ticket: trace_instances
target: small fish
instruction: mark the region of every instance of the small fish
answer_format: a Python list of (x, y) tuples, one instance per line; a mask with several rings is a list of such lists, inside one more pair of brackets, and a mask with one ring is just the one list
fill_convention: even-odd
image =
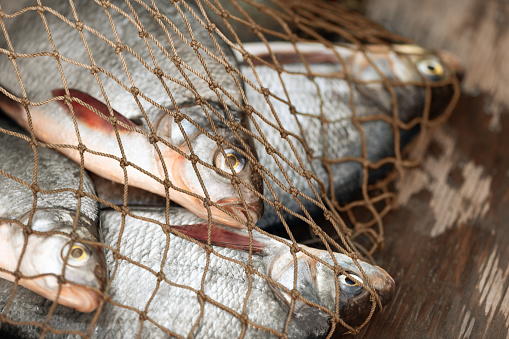
[[(83, 192), (96, 195), (91, 181), (85, 173), (80, 173), (79, 167), (69, 159), (55, 151), (44, 147), (37, 147), (37, 157), (26, 139), (6, 133), (23, 133), (13, 122), (0, 115), (0, 167), (0, 277), (14, 282), (16, 271), (20, 274), (19, 284), (57, 303), (85, 312), (90, 312), (97, 308), (101, 298), (101, 293), (105, 286), (107, 277), (105, 258), (101, 247), (96, 244), (100, 242), (98, 202), (88, 197), (81, 197), (79, 204), (76, 192), (80, 186), (80, 176), (83, 176)], [(11, 290), (4, 293), (7, 298), (11, 295), (14, 285), (10, 283), (1, 283)], [(64, 283), (58, 283), (61, 278), (65, 278)], [(73, 227), (77, 218), (77, 228)], [(25, 134), (21, 135), (30, 140)], [(80, 212), (76, 213), (79, 205)]]
[[(459, 63), (455, 57), (446, 53), (438, 54), (414, 45), (367, 45), (364, 52), (354, 46), (344, 45), (328, 49), (324, 45), (315, 43), (301, 43), (271, 42), (268, 47), (261, 43), (242, 44), (249, 54), (260, 83), (250, 65), (237, 53), (242, 72), (246, 78), (246, 95), (248, 102), (254, 109), (251, 130), (258, 130), (256, 147), (260, 162), (277, 181), (265, 175), (275, 193), (268, 188), (264, 190), (267, 200), (280, 202), (280, 211), (285, 218), (293, 219), (286, 210), (303, 213), (298, 201), (314, 216), (319, 211), (320, 191), (317, 179), (324, 184), (327, 192), (341, 203), (347, 202), (360, 190), (363, 180), (363, 151), (361, 129), (365, 138), (367, 158), (373, 165), (369, 170), (369, 183), (372, 183), (388, 170), (388, 166), (383, 166), (377, 162), (395, 155), (395, 143), (393, 129), (399, 126), (401, 147), (405, 146), (417, 132), (416, 120), (424, 115), (426, 100), (426, 85), (431, 86), (430, 118), (436, 117), (455, 102), (453, 86), (454, 70), (459, 70)], [(266, 202), (264, 217), (256, 224), (262, 228), (279, 224), (281, 220), (272, 206)], [(393, 115), (393, 97), (385, 84), (385, 79), (391, 84), (397, 103), (397, 113), (400, 121), (396, 127), (391, 122)], [(279, 157), (261, 142), (265, 142), (279, 152)], [(275, 64), (286, 71), (278, 75)], [(300, 193), (292, 196), (292, 188), (296, 188)], [(265, 97), (260, 87), (264, 87), (269, 94)]]
[[(50, 321), (55, 329), (63, 331), (73, 330), (91, 334), (92, 338), (126, 338), (139, 333), (142, 338), (166, 338), (172, 336), (203, 338), (238, 338), (244, 329), (240, 316), (245, 313), (247, 321), (245, 338), (269, 338), (283, 332), (287, 318), (291, 317), (287, 333), (289, 338), (323, 338), (330, 330), (330, 316), (335, 314), (352, 326), (360, 325), (369, 315), (372, 305), (366, 277), (380, 297), (382, 305), (389, 303), (394, 293), (394, 280), (382, 269), (359, 260), (357, 265), (346, 255), (319, 250), (300, 245), (296, 257), (297, 267), (290, 251), (290, 243), (282, 238), (266, 236), (253, 229), (251, 239), (248, 231), (212, 225), (210, 241), (223, 246), (212, 245), (209, 257), (206, 246), (169, 233), (164, 210), (159, 208), (130, 208), (132, 215), (123, 217), (118, 211), (106, 210), (101, 213), (105, 244), (112, 247), (107, 250), (107, 262), (111, 273), (110, 302), (105, 303), (97, 323), (93, 324), (78, 313), (63, 313), (61, 309)], [(195, 229), (184, 236), (206, 234), (202, 242), (207, 242), (208, 225), (196, 216), (181, 207), (170, 208), (168, 217), (170, 228), (179, 232)], [(44, 321), (48, 307), (33, 310), (25, 307), (17, 318)], [(17, 326), (28, 338), (36, 337), (40, 330), (24, 326)], [(290, 315), (291, 294), (295, 284), (297, 293), (294, 310)], [(12, 306), (12, 312), (26, 304), (20, 295)], [(112, 253), (118, 249), (116, 261)], [(248, 254), (251, 242), (252, 255)], [(341, 294), (336, 296), (336, 286)], [(229, 248), (230, 244), (234, 244), (237, 248)], [(338, 273), (335, 279), (334, 267)], [(294, 284), (295, 269), (297, 280)]]
[[(7, 33), (0, 36), (0, 61), (2, 93), (0, 107), (27, 130), (32, 128), (37, 138), (49, 143), (74, 147), (58, 147), (59, 151), (76, 161), (80, 161), (80, 148), (86, 147), (83, 160), (87, 169), (110, 180), (141, 188), (169, 198), (205, 219), (209, 216), (207, 204), (214, 222), (242, 228), (248, 220), (257, 221), (263, 213), (261, 176), (251, 167), (257, 156), (246, 133), (246, 115), (239, 107), (243, 105), (240, 90), (242, 83), (229, 69), (238, 66), (230, 47), (215, 34), (209, 33), (193, 15), (201, 18), (201, 12), (194, 5), (164, 4), (158, 8), (153, 4), (100, 3), (79, 0), (74, 2), (75, 15), (69, 3), (61, 1), (45, 2), (47, 10), (40, 13), (34, 8), (5, 21)], [(27, 113), (21, 104), (25, 93), (28, 100), (38, 104), (29, 107)], [(35, 57), (24, 57), (32, 53), (45, 53)], [(49, 8), (60, 13), (62, 17), (51, 14)], [(35, 1), (26, 1), (26, 5), (38, 6)], [(10, 48), (15, 53), (23, 54), (13, 59)]]

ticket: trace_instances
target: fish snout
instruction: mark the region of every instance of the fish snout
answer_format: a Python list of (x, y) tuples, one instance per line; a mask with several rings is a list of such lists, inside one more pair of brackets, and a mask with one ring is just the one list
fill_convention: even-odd
[(461, 81), (463, 77), (465, 72), (465, 68), (459, 57), (452, 53), (447, 51), (437, 51), (437, 54), (442, 61), (444, 63), (452, 70), (457, 77), (459, 81)]
[(235, 220), (235, 224), (231, 224), (232, 227), (239, 228), (243, 228), (247, 227), (243, 224), (249, 222), (249, 217), (251, 218), (253, 223), (256, 223), (261, 217), (263, 215), (264, 207), (262, 202), (250, 203), (246, 203), (247, 211), (241, 200), (237, 198), (229, 198), (225, 199), (222, 199), (216, 203), (242, 220), (245, 223), (240, 223)]

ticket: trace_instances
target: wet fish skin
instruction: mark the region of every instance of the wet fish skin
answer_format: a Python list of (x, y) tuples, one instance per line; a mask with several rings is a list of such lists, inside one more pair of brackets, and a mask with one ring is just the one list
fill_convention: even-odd
[[(78, 200), (75, 193), (67, 191), (47, 194), (37, 193), (37, 204), (32, 216), (33, 202), (33, 194), (32, 189), (0, 173), (0, 267), (10, 272), (15, 272), (20, 256), (19, 272), (25, 277), (37, 276), (41, 274), (50, 274), (33, 279), (20, 279), (19, 284), (52, 300), (56, 299), (60, 287), (55, 276), (62, 276), (64, 266), (66, 283), (62, 284), (57, 302), (84, 312), (90, 312), (98, 306), (101, 292), (104, 288), (107, 276), (104, 253), (99, 246), (84, 242), (100, 242), (99, 228), (98, 202), (88, 197), (81, 197), (81, 207), (76, 230), (72, 231), (78, 205)], [(38, 159), (37, 174), (37, 186), (40, 190), (79, 189), (80, 170), (75, 163), (53, 150), (37, 146)], [(34, 184), (34, 152), (26, 140), (0, 132), (0, 169), (29, 185)], [(15, 124), (0, 113), (0, 127), (19, 133), (23, 133)], [(83, 191), (92, 194), (96, 193), (89, 177), (83, 173)], [(0, 278), (14, 281), (14, 274), (0, 271)], [(28, 225), (33, 233), (28, 233), (26, 247), (23, 253), (25, 238), (23, 225)], [(60, 232), (64, 234), (48, 235), (44, 232)], [(13, 289), (14, 284), (5, 282), (4, 286), (9, 286)], [(71, 237), (74, 232), (77, 241), (72, 242)], [(73, 251), (69, 252), (70, 245)]]
[[(275, 63), (265, 45), (260, 43), (242, 44), (246, 51), (255, 56), (251, 58), (262, 85), (284, 102), (268, 97), (282, 126), (290, 136), (284, 140), (279, 131), (261, 119), (262, 116), (275, 126), (279, 126), (264, 96), (249, 84), (260, 87), (250, 66), (238, 55), (242, 73), (246, 76), (246, 96), (249, 103), (258, 113), (251, 115), (262, 132), (257, 134), (263, 138), (287, 159), (275, 156), (282, 165), (281, 169), (259, 141), (255, 142), (260, 163), (288, 190), (293, 186), (305, 195), (318, 200), (311, 187), (314, 187), (320, 195), (319, 183), (313, 178), (308, 183), (304, 173), (298, 173), (290, 164), (301, 170), (311, 171), (324, 185), (329, 195), (333, 194), (341, 204), (347, 202), (359, 191), (363, 181), (363, 166), (357, 161), (336, 162), (345, 157), (362, 157), (362, 140), (359, 131), (352, 121), (353, 112), (350, 100), (353, 104), (358, 123), (366, 139), (367, 158), (372, 164), (394, 155), (395, 144), (392, 124), (381, 119), (393, 116), (393, 104), (391, 92), (386, 87), (381, 72), (392, 86), (398, 105), (397, 113), (401, 122), (407, 124), (423, 115), (426, 99), (426, 83), (431, 85), (431, 97), (430, 118), (434, 118), (443, 112), (452, 99), (454, 91), (451, 84), (457, 64), (452, 56), (433, 52), (414, 45), (395, 45), (391, 46), (367, 45), (364, 52), (351, 45), (340, 45), (331, 50), (320, 44), (296, 44), (299, 54), (291, 44), (284, 42), (271, 42), (269, 46), (283, 68), (290, 73), (281, 73), (282, 84), (276, 71), (269, 65)], [(294, 212), (303, 213), (295, 198), (272, 179), (266, 176), (279, 201)], [(263, 228), (279, 226), (281, 221), (274, 208), (266, 203), (264, 217), (256, 224)], [(400, 129), (400, 144), (403, 148), (418, 132), (418, 126), (410, 125)], [(388, 171), (388, 165), (377, 169), (369, 169), (369, 182), (372, 183)], [(301, 195), (298, 198), (313, 217), (321, 209)], [(265, 197), (271, 201), (275, 200), (267, 186), (264, 191)], [(313, 76), (309, 75), (302, 59), (308, 63)], [(295, 107), (296, 115), (290, 112), (288, 101)], [(291, 221), (294, 217), (280, 210), (284, 217)], [(376, 116), (378, 120), (370, 121), (359, 120)], [(327, 171), (325, 165), (328, 161), (331, 173)], [(341, 64), (337, 56), (341, 57), (345, 65)], [(289, 181), (281, 173), (286, 171)], [(292, 149), (290, 141), (296, 149), (296, 154)], [(436, 74), (427, 66), (434, 67)], [(297, 155), (304, 164), (299, 164)], [(350, 81), (345, 80), (346, 72)]]
[[(242, 123), (245, 119), (244, 113), (234, 103), (243, 103), (237, 80), (225, 71), (225, 67), (201, 49), (197, 49), (208, 68), (209, 75), (193, 49), (173, 31), (169, 24), (165, 24), (175, 49), (176, 56), (165, 32), (149, 11), (133, 2), (139, 21), (138, 28), (114, 9), (108, 8), (119, 38), (117, 50), (124, 48), (122, 55), (130, 74), (129, 78), (114, 48), (84, 27), (83, 32), (94, 61), (92, 62), (78, 30), (72, 27), (48, 11), (44, 12), (55, 46), (59, 53), (66, 86), (63, 82), (55, 59), (51, 57), (16, 58), (16, 64), (29, 100), (35, 103), (66, 95), (63, 88), (68, 87), (72, 100), (80, 100), (98, 109), (107, 117), (111, 114), (104, 104), (106, 100), (96, 79), (88, 68), (77, 66), (67, 60), (85, 65), (109, 72), (117, 81), (100, 71), (97, 75), (118, 121), (119, 136), (126, 159), (162, 181), (166, 179), (178, 187), (204, 197), (204, 193), (191, 162), (168, 145), (172, 145), (187, 155), (191, 155), (191, 148), (197, 157), (213, 168), (196, 163), (211, 200), (236, 216), (240, 221), (213, 206), (211, 210), (214, 221), (237, 227), (245, 227), (248, 213), (255, 222), (264, 212), (260, 197), (246, 186), (260, 192), (262, 188), (260, 177), (253, 169), (245, 154), (255, 154), (246, 135), (239, 130), (238, 136), (247, 144), (247, 148), (227, 125), (212, 111), (211, 107), (229, 122)], [(38, 138), (49, 143), (79, 145), (69, 108), (63, 100), (55, 100), (41, 106), (30, 107), (34, 131)], [(8, 35), (16, 53), (34, 53), (53, 50), (40, 15), (37, 11), (28, 11), (12, 19), (5, 19)], [(109, 123), (77, 102), (72, 101), (73, 111), (84, 110), (83, 117), (77, 117), (79, 131), (83, 144), (89, 149), (122, 158), (122, 154), (115, 134)], [(114, 45), (118, 42), (103, 7), (95, 2), (80, 0), (74, 2), (80, 22), (100, 33)], [(191, 26), (194, 40), (220, 59), (236, 66), (236, 61), (227, 45), (214, 35), (224, 55), (220, 55), (208, 31), (195, 20), (184, 6), (179, 4)], [(198, 131), (191, 121), (195, 122), (213, 137), (218, 134), (235, 147), (223, 143), (222, 148), (246, 164), (237, 176), (248, 185), (237, 185), (247, 204), (247, 211), (229, 177), (217, 169), (232, 173), (217, 146), (216, 142)], [(124, 183), (124, 172), (118, 160), (85, 152), (85, 165), (89, 170), (116, 182)], [(162, 183), (131, 166), (127, 166), (128, 184), (163, 196), (167, 194)], [(1, 86), (19, 98), (23, 97), (12, 62), (6, 54), (0, 52)], [(208, 220), (208, 213), (201, 199), (170, 188), (169, 193), (171, 199)], [(14, 105), (3, 97), (0, 106), (24, 128), (29, 129), (27, 115), (21, 105)], [(184, 36), (191, 42), (191, 38), (180, 14), (174, 7), (160, 4), (158, 10), (176, 23)], [(53, 8), (73, 23), (76, 21), (68, 3), (60, 1), (48, 1), (43, 4)], [(144, 40), (140, 38), (141, 25), (163, 45), (164, 52), (152, 43), (153, 59)], [(183, 119), (178, 124), (163, 108), (174, 110), (174, 103), (168, 93), (172, 95)], [(73, 148), (58, 149), (74, 160), (79, 162), (79, 152)], [(148, 135), (153, 130), (161, 139), (156, 144), (161, 151), (162, 161)], [(134, 87), (160, 106), (156, 107), (139, 95), (134, 99), (132, 92)], [(123, 1), (111, 3), (132, 17), (132, 13)], [(213, 90), (209, 77), (222, 87), (229, 97), (220, 90), (219, 97)], [(158, 77), (160, 69), (172, 79), (164, 78), (164, 87)], [(195, 103), (198, 95), (206, 102), (205, 110)], [(132, 54), (131, 49), (147, 62), (146, 66)], [(181, 128), (189, 135), (189, 145), (182, 135)], [(0, 46), (8, 50), (6, 41), (0, 41)], [(34, 1), (25, 1), (24, 6), (35, 5)], [(200, 11), (191, 4), (191, 8), (201, 17)], [(147, 121), (140, 112), (140, 105), (147, 116)], [(204, 79), (187, 69), (195, 69)], [(183, 76), (172, 59), (177, 60)]]
[[(108, 293), (113, 302), (142, 311), (146, 310), (146, 316), (149, 320), (143, 322), (141, 338), (166, 338), (170, 335), (187, 337), (200, 316), (200, 304), (198, 292), (201, 288), (207, 260), (207, 253), (203, 246), (172, 234), (168, 239), (160, 224), (165, 224), (164, 210), (157, 208), (131, 208), (130, 212), (137, 216), (155, 221), (151, 222), (127, 216), (122, 229), (122, 213), (110, 210), (103, 211), (101, 215), (105, 244), (117, 248), (118, 239), (121, 232), (118, 267), (111, 250), (107, 250), (107, 261), (111, 274), (111, 287)], [(276, 337), (267, 330), (282, 332), (289, 312), (289, 293), (293, 288), (294, 265), (288, 241), (280, 238), (271, 238), (253, 230), (253, 241), (262, 244), (262, 251), (252, 253), (252, 269), (277, 281), (281, 286), (273, 285), (256, 274), (251, 274), (251, 291), (247, 299), (246, 312), (249, 321), (266, 327), (266, 331), (247, 326), (245, 338), (263, 338)], [(227, 338), (238, 337), (242, 330), (242, 322), (232, 314), (213, 305), (210, 299), (222, 304), (241, 315), (250, 280), (245, 268), (249, 261), (249, 253), (244, 250), (237, 250), (225, 247), (213, 246), (214, 253), (210, 254), (203, 292), (206, 297), (203, 316), (192, 334), (198, 338)], [(306, 251), (334, 267), (334, 258), (339, 267), (350, 275), (350, 279), (365, 281), (359, 269), (349, 257), (336, 253), (333, 259), (329, 253), (299, 245), (298, 259), (297, 290), (304, 300), (317, 303), (334, 312), (335, 308), (335, 284), (332, 270), (304, 253)], [(124, 338), (140, 331), (140, 313), (108, 303), (104, 305), (98, 322), (91, 331), (92, 338)], [(330, 319), (327, 313), (298, 299), (288, 330), (288, 338), (323, 338), (330, 329)], [(345, 276), (340, 276), (339, 315), (351, 325), (360, 324), (368, 315), (371, 309), (370, 294), (358, 284), (354, 286), (345, 286)], [(382, 269), (359, 260), (360, 265), (379, 294), (384, 305), (390, 301), (394, 292), (394, 280)], [(82, 315), (75, 313), (66, 314), (62, 312), (51, 320), (59, 330), (89, 331), (90, 321), (75, 318)], [(191, 225), (203, 222), (198, 217), (180, 207), (170, 208), (169, 217), (170, 225)], [(32, 319), (45, 319), (47, 309), (43, 308), (25, 314)], [(231, 232), (244, 237), (248, 236), (248, 230), (239, 230), (225, 227)], [(171, 331), (167, 334), (151, 322), (153, 321)], [(142, 266), (137, 266), (123, 259), (123, 255)], [(168, 245), (165, 263), (161, 265)], [(163, 280), (157, 288), (158, 276)]]

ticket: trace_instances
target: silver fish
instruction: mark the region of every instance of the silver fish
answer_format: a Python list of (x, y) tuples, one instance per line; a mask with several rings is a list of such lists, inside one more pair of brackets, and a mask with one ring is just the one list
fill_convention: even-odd
[[(275, 179), (265, 176), (274, 193), (266, 187), (264, 191), (267, 200), (280, 202), (280, 212), (291, 220), (292, 216), (285, 212), (292, 211), (304, 214), (297, 200), (314, 216), (320, 209), (320, 181), (331, 196), (335, 196), (340, 203), (348, 201), (354, 193), (359, 191), (363, 181), (363, 149), (360, 130), (366, 138), (366, 159), (377, 166), (370, 167), (369, 180), (370, 184), (387, 170), (387, 166), (377, 169), (378, 161), (395, 155), (394, 126), (389, 119), (393, 117), (393, 97), (383, 81), (388, 80), (394, 92), (400, 124), (400, 143), (402, 147), (416, 134), (415, 119), (423, 116), (426, 100), (426, 85), (431, 86), (430, 117), (435, 117), (452, 103), (454, 70), (460, 67), (454, 56), (444, 53), (438, 54), (414, 45), (366, 45), (365, 52), (353, 46), (343, 45), (329, 49), (323, 45), (314, 43), (301, 43), (271, 42), (268, 47), (261, 43), (242, 44), (249, 54), (255, 70), (237, 53), (242, 72), (246, 78), (246, 96), (255, 113), (251, 114), (255, 126), (250, 128), (257, 133), (256, 147), (260, 162)], [(273, 206), (266, 202), (264, 215), (257, 225), (264, 227), (282, 223)], [(275, 66), (276, 62), (286, 71), (279, 75)], [(269, 151), (271, 147), (280, 152), (281, 156)], [(301, 192), (292, 196), (292, 188)], [(278, 128), (282, 128), (285, 134), (284, 139)], [(266, 142), (270, 147), (266, 147), (260, 141)], [(376, 118), (367, 122), (366, 118)], [(308, 70), (303, 62), (308, 64)]]
[[(382, 269), (359, 260), (357, 265), (346, 255), (334, 253), (334, 259), (330, 253), (300, 245), (296, 255), (297, 267), (290, 251), (291, 242), (277, 237), (268, 237), (254, 230), (250, 241), (248, 231), (212, 226), (210, 243), (229, 243), (239, 247), (235, 249), (212, 245), (209, 257), (205, 246), (168, 233), (164, 210), (158, 209), (133, 209), (129, 211), (137, 217), (125, 216), (125, 224), (121, 213), (107, 209), (101, 214), (105, 244), (117, 251), (117, 262), (111, 249), (107, 251), (107, 262), (111, 272), (111, 286), (108, 293), (112, 301), (105, 304), (97, 323), (73, 321), (77, 313), (69, 313), (68, 317), (60, 313), (50, 319), (55, 329), (80, 331), (91, 334), (91, 338), (124, 338), (139, 334), (144, 338), (166, 338), (170, 336), (205, 338), (239, 338), (244, 326), (238, 316), (245, 314), (247, 321), (246, 338), (268, 338), (283, 333), (287, 317), (291, 318), (287, 333), (290, 338), (322, 338), (330, 331), (330, 315), (336, 314), (352, 326), (358, 325), (370, 314), (371, 304), (366, 277), (384, 305), (390, 301), (394, 292), (394, 280)], [(206, 235), (202, 241), (207, 242), (208, 225), (184, 208), (171, 208), (168, 217), (172, 230), (185, 232), (194, 226), (195, 234)], [(46, 308), (26, 313), (27, 319), (36, 319), (34, 313), (44, 320)], [(295, 284), (295, 306), (291, 315), (289, 306)], [(337, 284), (341, 292), (338, 297), (335, 292)], [(19, 331), (29, 331), (29, 328), (19, 327)], [(212, 303), (222, 304), (226, 309), (221, 308)], [(247, 250), (251, 241), (252, 254)], [(269, 282), (264, 276), (273, 279), (274, 283)], [(334, 268), (339, 276), (334, 278)], [(250, 261), (253, 272), (249, 273)], [(295, 272), (297, 279), (294, 285)]]
[[(39, 139), (49, 143), (71, 145), (75, 148), (58, 148), (62, 153), (79, 162), (79, 146), (86, 146), (84, 161), (86, 168), (108, 179), (124, 184), (126, 174), (129, 184), (169, 198), (205, 219), (209, 217), (208, 204), (213, 221), (235, 227), (244, 227), (249, 219), (256, 223), (263, 211), (260, 177), (250, 164), (257, 159), (245, 128), (245, 113), (239, 108), (243, 105), (240, 90), (242, 84), (230, 69), (237, 66), (230, 47), (214, 33), (210, 33), (193, 15), (202, 20), (201, 11), (191, 4), (143, 3), (73, 1), (75, 13), (67, 1), (45, 1), (39, 14), (36, 1), (26, 1), (24, 5), (36, 6), (12, 18), (4, 18), (6, 29), (0, 40), (0, 67), (2, 71), (0, 107), (26, 129), (32, 128)], [(35, 103), (49, 102), (23, 109), (23, 96)], [(36, 57), (24, 57), (32, 53), (44, 53)], [(171, 186), (166, 192), (164, 183)], [(203, 181), (198, 180), (197, 170)]]
[[(21, 273), (19, 284), (57, 303), (74, 308), (82, 312), (89, 312), (97, 308), (107, 276), (104, 252), (97, 244), (100, 240), (98, 202), (88, 197), (81, 197), (79, 203), (76, 192), (80, 189), (80, 176), (83, 177), (82, 192), (95, 195), (94, 188), (86, 173), (80, 173), (79, 167), (69, 159), (53, 150), (37, 146), (37, 157), (28, 141), (18, 136), (6, 134), (13, 131), (19, 134), (21, 130), (0, 114), (0, 144), (0, 237), (0, 277), (15, 282), (15, 272)], [(14, 288), (13, 283), (2, 283), (5, 288), (1, 291), (6, 297), (10, 296)], [(59, 283), (59, 279), (65, 279), (63, 283)], [(77, 227), (73, 227), (77, 218)], [(5, 303), (1, 306), (7, 310)], [(37, 164), (34, 172), (35, 160)]]

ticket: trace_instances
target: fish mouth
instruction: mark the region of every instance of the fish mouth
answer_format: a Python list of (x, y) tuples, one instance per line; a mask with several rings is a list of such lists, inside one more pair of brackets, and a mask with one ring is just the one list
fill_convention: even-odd
[[(242, 229), (247, 227), (245, 226), (249, 221), (249, 216), (254, 224), (260, 219), (263, 214), (263, 203), (246, 203), (247, 211), (239, 198), (227, 198), (217, 201), (217, 204), (243, 221), (242, 224), (228, 215), (229, 214), (223, 213), (223, 214), (228, 217), (225, 221), (230, 223), (224, 225)], [(229, 221), (235, 221), (232, 223)]]
[(94, 311), (98, 306), (101, 299), (101, 293), (90, 287), (71, 283), (65, 283), (61, 285), (60, 293), (57, 291), (52, 291), (45, 287), (45, 283), (40, 281), (45, 277), (34, 279), (24, 279), (20, 280), (20, 285), (48, 299), (56, 302), (61, 305), (76, 309), (81, 312), (88, 313)]

